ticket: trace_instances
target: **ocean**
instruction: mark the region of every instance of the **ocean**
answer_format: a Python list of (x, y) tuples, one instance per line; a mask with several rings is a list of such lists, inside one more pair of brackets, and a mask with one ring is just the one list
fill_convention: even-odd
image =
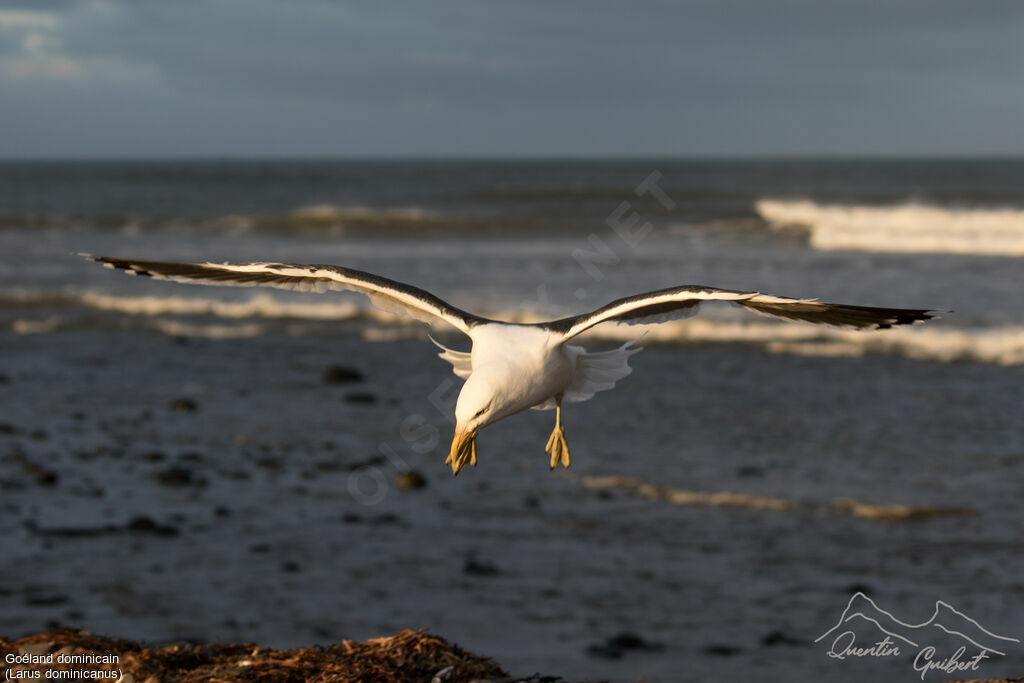
[(883, 341), (795, 326), (781, 332), (764, 320), (747, 320), (724, 307), (707, 318), (652, 331), (651, 339), (806, 343), (821, 337), (859, 353), (863, 344), (917, 357), (968, 358), (1013, 365), (1023, 359), (1024, 306), (1018, 297), (1024, 251), (1024, 161), (741, 161), (642, 161), (138, 162), (0, 163), (0, 308), (7, 323), (29, 331), (89, 325), (109, 311), (137, 316), (121, 323), (153, 327), (199, 318), (231, 324), (210, 329), (239, 335), (280, 328), (280, 321), (353, 320), (375, 315), (359, 296), (323, 298), (215, 288), (175, 288), (152, 283), (125, 283), (73, 257), (76, 252), (165, 260), (268, 260), (342, 264), (418, 284), (467, 309), (504, 319), (555, 317), (592, 308), (623, 295), (680, 284), (703, 284), (830, 301), (949, 310), (942, 323)]
[[(1024, 640), (1020, 485), (1024, 456), (1024, 161), (1016, 160), (646, 160), (1, 162), (0, 170), (0, 552), (0, 632), (16, 636), (59, 623), (122, 637), (230, 640), (282, 647), (373, 637), (422, 626), (497, 660), (517, 675), (544, 673), (580, 679), (921, 680), (908, 645), (902, 655), (831, 657), (821, 636), (860, 592), (906, 623), (924, 623), (943, 600), (998, 635)], [(600, 325), (581, 341), (596, 350), (644, 335), (631, 377), (564, 414), (574, 462), (568, 473), (549, 474), (543, 447), (553, 414), (527, 410), (480, 435), (481, 466), (453, 479), (443, 464), (451, 434), (450, 405), (459, 385), (426, 334), (464, 351), (463, 340), (372, 308), (360, 295), (191, 286), (126, 277), (86, 261), (78, 253), (168, 261), (263, 261), (340, 264), (417, 285), (470, 312), (509, 321), (563, 318), (642, 291), (692, 283), (849, 304), (935, 309), (939, 318), (913, 327), (858, 333), (760, 317), (726, 304), (705, 305), (699, 317), (648, 327)], [(1024, 647), (1007, 644), (976, 676), (1021, 675)], [(323, 378), (339, 364), (363, 379), (339, 386)], [(412, 468), (427, 486), (409, 491), (395, 477)], [(956, 643), (929, 639), (940, 654)]]

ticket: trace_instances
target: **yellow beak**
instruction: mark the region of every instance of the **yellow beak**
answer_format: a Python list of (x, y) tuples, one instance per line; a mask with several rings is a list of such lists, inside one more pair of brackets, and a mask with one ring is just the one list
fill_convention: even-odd
[(450, 452), (445, 464), (450, 465), (455, 476), (467, 463), (473, 466), (477, 465), (476, 446), (476, 431), (466, 430), (457, 427), (455, 433)]

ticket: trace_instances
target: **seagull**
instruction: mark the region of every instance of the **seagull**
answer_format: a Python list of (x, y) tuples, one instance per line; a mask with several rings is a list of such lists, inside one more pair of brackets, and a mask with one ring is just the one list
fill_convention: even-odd
[(466, 312), (417, 287), (363, 271), (331, 265), (260, 262), (234, 263), (182, 263), (136, 260), (80, 254), (107, 267), (160, 280), (211, 285), (264, 286), (307, 292), (342, 290), (364, 293), (380, 309), (431, 323), (441, 320), (471, 339), (471, 352), (455, 351), (430, 338), (441, 350), (439, 357), (451, 364), (455, 375), (465, 380), (457, 400), (455, 433), (446, 463), (456, 476), (466, 465), (477, 465), (476, 436), (482, 428), (529, 408), (555, 411), (555, 425), (546, 446), (551, 468), (570, 465), (570, 452), (561, 418), (562, 403), (588, 400), (598, 392), (608, 390), (632, 371), (627, 360), (641, 349), (633, 347), (638, 338), (609, 351), (592, 352), (568, 342), (595, 325), (610, 322), (632, 325), (658, 323), (694, 316), (704, 301), (725, 301), (763, 315), (853, 329), (885, 329), (932, 319), (934, 310), (886, 308), (838, 304), (696, 285), (683, 285), (620, 298), (590, 312), (551, 321), (530, 324), (502, 322)]

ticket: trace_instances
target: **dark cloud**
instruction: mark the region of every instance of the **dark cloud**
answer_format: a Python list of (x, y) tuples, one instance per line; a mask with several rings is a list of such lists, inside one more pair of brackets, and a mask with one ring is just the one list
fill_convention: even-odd
[[(1024, 152), (1024, 140), (1015, 131), (1024, 111), (1023, 3), (902, 0), (875, 6), (802, 0), (756, 0), (515, 3), (452, 0), (430, 3), (223, 0), (212, 3), (109, 0), (101, 3), (0, 2), (0, 8), (60, 11), (54, 51), (83, 65), (78, 85), (50, 76), (40, 61), (38, 78), (9, 79), (3, 89), (20, 95), (18, 107), (0, 113), (0, 124), (24, 126), (37, 134), (8, 153), (87, 153), (346, 154), (527, 154), (962, 153)], [(90, 116), (72, 127), (88, 134), (88, 141), (69, 140), (58, 114), (35, 121), (31, 111), (44, 107)], [(0, 59), (10, 59), (20, 44), (11, 28), (0, 32)], [(60, 146), (36, 147), (39, 140), (59, 140)]]
[(70, 8), (76, 0), (0, 0), (0, 10), (8, 9), (13, 10), (48, 11), (62, 11)]

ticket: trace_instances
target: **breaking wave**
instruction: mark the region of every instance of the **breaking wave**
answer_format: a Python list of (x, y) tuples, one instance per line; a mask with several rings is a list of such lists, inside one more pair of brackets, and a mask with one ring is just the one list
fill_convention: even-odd
[(155, 230), (215, 232), (238, 234), (250, 232), (279, 232), (303, 235), (342, 234), (349, 232), (434, 232), (455, 231), (492, 224), (494, 220), (486, 221), (475, 217), (446, 213), (415, 206), (378, 207), (358, 205), (310, 204), (281, 213), (242, 213), (208, 216), (169, 216), (117, 213), (94, 215), (31, 213), (0, 213), (0, 229), (110, 230), (131, 234)]
[(118, 296), (86, 292), (77, 297), (77, 303), (84, 307), (127, 314), (154, 316), (178, 315), (205, 316), (228, 319), (262, 318), (266, 319), (347, 320), (365, 315), (367, 311), (356, 302), (347, 300), (318, 303), (308, 303), (282, 300), (267, 294), (259, 294), (245, 300), (229, 301), (200, 297)]
[[(896, 355), (914, 359), (945, 362), (962, 361), (989, 363), (1007, 366), (1024, 364), (1024, 326), (1006, 326), (979, 328), (942, 328), (934, 326), (898, 327), (878, 333), (818, 327), (798, 323), (780, 322), (736, 323), (706, 319), (694, 319), (650, 327), (643, 341), (674, 344), (729, 343), (745, 343), (759, 346), (773, 353), (813, 356), (853, 357), (874, 354)], [(610, 326), (601, 335), (618, 341), (637, 337), (635, 328)]]
[(807, 200), (798, 201), (761, 199), (755, 205), (758, 214), (774, 228), (802, 227), (810, 230), (810, 245), (817, 249), (834, 251), (839, 249), (896, 252), (927, 252), (1011, 256), (1024, 256), (1024, 208), (953, 208), (914, 203), (885, 206), (823, 204)]
[[(139, 321), (136, 326), (179, 336), (246, 337), (284, 332), (293, 335), (345, 333), (356, 331), (368, 340), (382, 341), (426, 335), (427, 329), (408, 317), (394, 315), (372, 307), (358, 297), (322, 302), (289, 301), (266, 294), (230, 301), (200, 297), (117, 296), (92, 292), (57, 296), (21, 294), (0, 300), (0, 308), (10, 308), (16, 317), (10, 328), (18, 334), (46, 334), (84, 324), (65, 311), (74, 309), (129, 316)], [(877, 334), (795, 323), (770, 321), (740, 322), (706, 317), (648, 326), (643, 342), (670, 345), (721, 343), (748, 344), (774, 353), (819, 356), (861, 356), (871, 354), (896, 355), (919, 360), (980, 362), (1008, 366), (1024, 364), (1024, 326), (958, 327), (930, 325), (894, 328)], [(635, 339), (642, 331), (632, 326), (604, 325), (587, 334), (592, 338), (612, 341)], [(487, 314), (497, 319), (529, 323), (551, 318), (517, 310), (491, 310)], [(30, 307), (38, 312), (38, 317), (30, 320), (22, 311)], [(345, 322), (359, 323), (358, 329), (336, 325)]]
[(414, 206), (386, 207), (376, 207), (356, 205), (342, 206), (331, 204), (314, 204), (300, 207), (283, 216), (252, 216), (257, 225), (272, 224), (301, 229), (331, 228), (338, 229), (377, 230), (424, 230), (457, 229), (476, 222), (464, 217), (451, 215)]

